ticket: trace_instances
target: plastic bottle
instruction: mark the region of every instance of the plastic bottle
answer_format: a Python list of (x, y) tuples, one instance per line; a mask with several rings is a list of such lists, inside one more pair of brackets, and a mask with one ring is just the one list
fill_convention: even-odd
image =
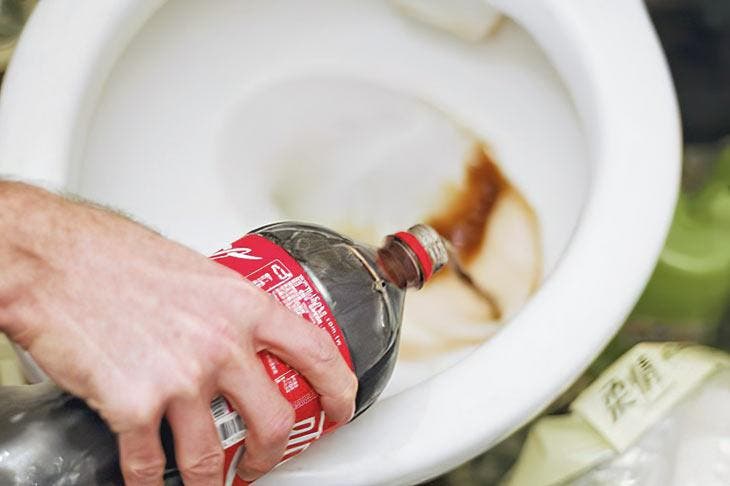
[[(396, 358), (406, 288), (420, 288), (448, 259), (444, 242), (432, 228), (421, 224), (390, 236), (379, 249), (360, 244), (330, 230), (310, 224), (287, 222), (263, 226), (210, 257), (231, 268), (277, 299), (291, 310), (327, 330), (359, 380), (356, 415), (368, 408), (384, 389), (392, 372)], [(63, 392), (49, 382), (37, 385), (0, 388), (0, 484), (10, 486), (43, 485), (102, 485), (122, 483), (115, 437), (100, 418), (81, 401)], [(295, 409), (296, 420), (284, 459), (288, 459), (307, 448), (311, 443), (332, 428), (321, 409), (318, 397), (302, 376), (272, 355), (262, 351), (260, 357), (266, 370)], [(235, 475), (235, 467), (245, 445), (245, 424), (223, 397), (216, 397), (210, 407), (226, 456), (225, 485), (246, 484)], [(165, 476), (166, 485), (182, 484), (174, 460), (171, 432), (163, 420), (161, 434), (168, 461)]]

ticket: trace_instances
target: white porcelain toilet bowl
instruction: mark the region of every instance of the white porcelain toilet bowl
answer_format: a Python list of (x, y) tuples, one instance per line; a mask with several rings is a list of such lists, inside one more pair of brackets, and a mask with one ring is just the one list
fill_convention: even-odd
[[(5, 79), (0, 104), (0, 173), (52, 187), (69, 189), (120, 208), (202, 252), (212, 251), (254, 226), (280, 218), (319, 219), (334, 226), (345, 216), (384, 231), (413, 222), (441, 181), (459, 176), (461, 164), (442, 161), (463, 152), (462, 126), (490, 145), (503, 170), (536, 210), (542, 231), (545, 278), (532, 298), (489, 342), (431, 362), (400, 366), (386, 395), (358, 420), (321, 441), (262, 480), (260, 484), (407, 484), (430, 478), (478, 454), (534, 416), (573, 381), (615, 333), (637, 299), (653, 267), (671, 218), (679, 179), (680, 137), (677, 108), (668, 71), (643, 4), (637, 0), (495, 0), (491, 3), (511, 18), (490, 39), (471, 44), (405, 18), (386, 1), (140, 0), (40, 1), (23, 35)], [(370, 140), (419, 140), (393, 152), (404, 156), (388, 159), (351, 148)], [(334, 154), (318, 146), (318, 137), (335, 137), (343, 143)], [(364, 182), (384, 173), (377, 185)]]

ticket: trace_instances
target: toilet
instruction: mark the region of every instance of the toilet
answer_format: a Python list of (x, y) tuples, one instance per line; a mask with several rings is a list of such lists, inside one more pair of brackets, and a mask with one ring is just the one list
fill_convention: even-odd
[(438, 475), (484, 451), (534, 417), (573, 382), (615, 334), (639, 297), (659, 254), (672, 215), (679, 182), (681, 141), (678, 111), (667, 66), (644, 6), (639, 0), (565, 0), (462, 0), (452, 2), (456, 20), (474, 21), (473, 11), (504, 15), (492, 32), (472, 36), (466, 25), (413, 16), (392, 0), (174, 0), (40, 1), (15, 51), (0, 95), (0, 174), (59, 190), (67, 190), (120, 209), (174, 239), (209, 254), (256, 226), (279, 219), (311, 220), (368, 238), (414, 224), (436, 201), (444, 183), (461, 177), (464, 155), (475, 140), (485, 144), (511, 183), (523, 194), (539, 221), (542, 268), (539, 287), (484, 343), (411, 362), (399, 362), (391, 385), (372, 409), (263, 478), (258, 484), (413, 484)]

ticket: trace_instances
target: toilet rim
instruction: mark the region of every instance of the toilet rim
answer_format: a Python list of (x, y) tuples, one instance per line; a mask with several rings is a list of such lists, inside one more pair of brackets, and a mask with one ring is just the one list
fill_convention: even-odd
[[(680, 133), (678, 111), (667, 66), (643, 5), (637, 0), (614, 0), (609, 10), (592, 0), (495, 0), (490, 2), (522, 25), (541, 45), (565, 81), (582, 119), (592, 156), (591, 184), (582, 217), (560, 263), (520, 314), (499, 334), (455, 366), (406, 391), (377, 403), (371, 412), (336, 433), (337, 440), (324, 441), (298, 459), (282, 466), (269, 481), (278, 484), (285, 480), (337, 484), (346, 476), (351, 484), (406, 483), (424, 479), (470, 458), (535, 415), (580, 373), (617, 330), (641, 292), (661, 248), (673, 212), (680, 173)], [(5, 172), (60, 188), (64, 185), (104, 81), (126, 44), (165, 0), (98, 0), (80, 4), (71, 0), (41, 1), (26, 27), (5, 78), (0, 101), (0, 156)]]

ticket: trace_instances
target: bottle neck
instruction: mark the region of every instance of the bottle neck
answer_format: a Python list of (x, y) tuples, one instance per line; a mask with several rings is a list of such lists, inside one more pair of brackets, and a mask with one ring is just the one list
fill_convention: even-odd
[(415, 255), (411, 249), (392, 236), (388, 236), (385, 243), (378, 251), (378, 263), (382, 272), (387, 279), (400, 288), (421, 288), (424, 282), (423, 273), (420, 269)]
[(438, 270), (447, 263), (447, 252), (444, 242), (435, 230), (425, 225), (418, 225), (411, 228), (406, 232), (399, 232), (387, 237), (383, 245), (378, 251), (378, 263), (382, 272), (387, 279), (400, 288), (415, 288), (420, 289), (431, 277)]

